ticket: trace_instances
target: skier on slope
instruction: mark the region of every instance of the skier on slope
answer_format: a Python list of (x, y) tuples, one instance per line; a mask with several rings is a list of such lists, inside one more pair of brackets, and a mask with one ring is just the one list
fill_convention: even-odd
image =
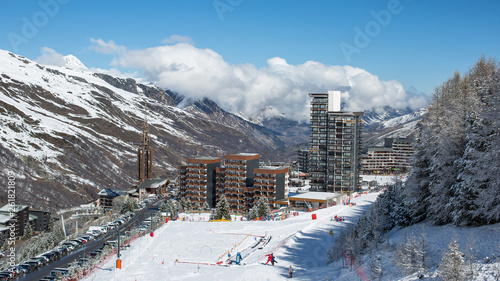
[(273, 253), (270, 254), (265, 256), (269, 257), (268, 258), (268, 259), (265, 265), (267, 265), (270, 261), (273, 266), (274, 266), (275, 259)]

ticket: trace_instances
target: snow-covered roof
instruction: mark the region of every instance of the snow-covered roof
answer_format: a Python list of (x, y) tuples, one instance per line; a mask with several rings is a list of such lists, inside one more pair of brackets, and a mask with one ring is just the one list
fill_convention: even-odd
[(157, 188), (166, 184), (167, 184), (168, 180), (167, 179), (163, 179), (155, 178), (153, 179), (147, 179), (142, 182), (139, 186), (139, 188)]
[(308, 193), (303, 193), (289, 197), (290, 201), (297, 201), (310, 199), (313, 200), (326, 200), (336, 198), (342, 196), (342, 194), (340, 193), (319, 192), (306, 192)]
[(12, 212), (16, 213), (28, 207), (27, 205), (13, 205), (7, 204), (1, 208), (0, 207), (0, 211), (7, 212), (9, 212), (14, 211)]
[(15, 216), (11, 216), (7, 214), (0, 214), (0, 224), (4, 224), (13, 219), (14, 219)]
[(125, 195), (127, 194), (126, 192), (122, 190), (106, 189), (102, 189), (98, 194), (99, 196), (103, 196), (114, 197)]
[(238, 153), (234, 155), (247, 156), (256, 156), (260, 154), (257, 153)]
[(261, 166), (263, 167), (259, 167), (258, 169), (267, 170), (280, 170), (288, 168), (289, 167), (281, 166)]

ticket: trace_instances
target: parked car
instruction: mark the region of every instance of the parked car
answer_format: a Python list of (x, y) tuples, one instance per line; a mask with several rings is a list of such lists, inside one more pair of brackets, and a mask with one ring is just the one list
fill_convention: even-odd
[(30, 269), (32, 270), (39, 267), (41, 264), (41, 262), (39, 261), (30, 260), (24, 263), (27, 264), (31, 265), (32, 268)]
[(60, 246), (65, 248), (69, 251), (73, 251), (76, 247), (76, 246), (70, 243), (64, 243)]
[(19, 264), (18, 266), (26, 270), (26, 272), (29, 272), (34, 269), (34, 266), (30, 264), (26, 263), (21, 263), (23, 264)]
[(68, 269), (66, 268), (55, 268), (51, 271), (50, 276), (60, 277), (63, 277), (68, 275)]
[(44, 257), (48, 260), (46, 261), (49, 262), (54, 260), (59, 256), (56, 253), (52, 252), (46, 252), (48, 253), (44, 253), (39, 256)]
[(16, 266), (12, 266), (7, 269), (8, 270), (12, 270), (16, 271), (18, 275), (26, 273), (27, 271), (26, 269), (19, 266), (20, 265), (14, 265)]
[(40, 265), (42, 265), (47, 263), (51, 260), (50, 259), (44, 256), (36, 256), (38, 257), (31, 258), (31, 260), (36, 261), (40, 261)]
[(69, 242), (73, 242), (77, 243), (77, 246), (79, 246), (83, 244), (83, 241), (78, 239), (73, 239)]
[(99, 235), (90, 234), (86, 234), (81, 236), (86, 237), (87, 237), (91, 240), (95, 240), (98, 236)]
[(88, 263), (90, 260), (87, 258), (81, 258), (78, 260), (78, 264), (81, 266)]
[(0, 271), (0, 276), (5, 276), (9, 278), (13, 278), (15, 275), (15, 273), (10, 271), (2, 271), (1, 273)]

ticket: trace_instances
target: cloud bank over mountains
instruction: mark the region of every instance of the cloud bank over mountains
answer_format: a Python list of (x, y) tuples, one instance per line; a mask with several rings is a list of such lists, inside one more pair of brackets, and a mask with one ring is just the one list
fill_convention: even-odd
[(202, 49), (189, 44), (193, 41), (188, 37), (174, 35), (162, 42), (174, 44), (136, 50), (130, 50), (123, 46), (116, 45), (112, 40), (107, 42), (101, 39), (92, 39), (90, 49), (100, 53), (114, 55), (111, 66), (124, 69), (135, 69), (143, 72), (142, 78), (192, 99), (207, 97), (213, 100), (226, 110), (234, 113), (240, 112), (248, 116), (254, 116), (267, 106), (271, 106), (291, 119), (309, 122), (309, 93), (322, 93), (331, 90), (343, 90), (344, 111), (360, 111), (374, 109), (380, 112), (384, 106), (390, 106), (396, 109), (410, 108), (417, 109), (427, 105), (427, 98), (422, 95), (407, 92), (398, 80), (382, 81), (376, 76), (362, 69), (350, 66), (326, 65), (311, 60), (299, 65), (289, 65), (285, 59), (279, 57), (269, 58), (266, 67), (258, 68), (251, 64), (232, 65), (226, 62), (221, 55), (210, 49)]

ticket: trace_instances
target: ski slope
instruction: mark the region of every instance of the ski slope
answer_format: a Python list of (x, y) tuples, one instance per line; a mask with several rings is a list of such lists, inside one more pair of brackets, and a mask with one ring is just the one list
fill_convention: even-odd
[[(331, 268), (326, 265), (327, 252), (335, 237), (329, 234), (331, 229), (334, 233), (356, 221), (376, 200), (378, 193), (370, 193), (350, 200), (356, 202), (356, 206), (340, 205), (311, 212), (304, 212), (283, 221), (252, 221), (208, 222), (205, 215), (185, 215), (189, 220), (170, 221), (154, 233), (154, 237), (145, 236), (134, 242), (130, 248), (122, 252), (122, 269), (115, 269), (115, 257), (105, 264), (84, 280), (196, 280), (279, 280), (288, 279), (288, 269), (290, 265), (294, 268), (294, 279), (303, 280), (324, 280)], [(234, 257), (238, 251), (244, 253), (241, 265), (227, 265), (228, 252)], [(274, 253), (278, 263), (273, 266), (264, 264), (268, 253)], [(262, 237), (270, 238), (269, 243), (260, 250), (258, 246), (252, 248)], [(345, 217), (345, 222), (329, 221), (335, 215)], [(316, 214), (317, 220), (312, 220), (312, 214)]]

